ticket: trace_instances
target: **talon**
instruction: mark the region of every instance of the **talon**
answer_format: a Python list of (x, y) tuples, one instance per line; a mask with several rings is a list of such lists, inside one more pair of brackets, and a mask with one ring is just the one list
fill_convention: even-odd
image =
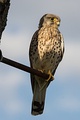
[(43, 74), (43, 70), (38, 69), (38, 71), (42, 72)]
[(51, 70), (48, 71), (49, 77), (46, 81), (48, 82), (50, 79), (50, 81), (54, 80), (54, 77), (50, 71)]

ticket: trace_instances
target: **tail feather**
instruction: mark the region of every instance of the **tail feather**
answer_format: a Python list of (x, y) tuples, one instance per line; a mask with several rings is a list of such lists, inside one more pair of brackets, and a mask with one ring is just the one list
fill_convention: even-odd
[(33, 96), (32, 107), (32, 112), (31, 110), (32, 115), (38, 115), (43, 113), (45, 101), (46, 89), (47, 88), (46, 84), (42, 90), (38, 83), (39, 82), (35, 81), (34, 88)]

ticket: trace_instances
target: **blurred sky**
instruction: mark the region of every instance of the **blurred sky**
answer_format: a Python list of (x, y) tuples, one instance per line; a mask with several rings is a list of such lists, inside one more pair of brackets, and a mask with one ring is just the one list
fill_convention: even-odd
[(26, 119), (33, 120), (51, 120), (49, 119), (58, 120), (80, 120), (80, 63), (80, 22), (80, 0), (67, 0), (63, 1), (59, 0), (21, 0), (23, 1), (17, 0), (11, 0), (11, 3), (8, 16), (8, 20), (6, 28), (4, 32), (3, 33), (1, 41), (1, 48), (4, 56), (11, 59), (26, 65), (29, 66), (29, 55), (28, 57), (29, 46), (33, 33), (37, 30), (38, 26), (39, 20), (44, 14), (49, 13), (55, 14), (60, 16), (61, 20), (61, 24), (60, 28), (59, 28), (62, 33), (64, 37), (65, 45), (65, 52), (64, 57), (57, 70), (55, 75), (55, 79), (50, 85), (47, 90), (46, 100), (44, 112), (42, 115), (38, 116), (35, 117), (31, 115), (31, 111), (32, 93), (31, 89), (29, 73), (24, 72), (15, 68), (9, 66), (2, 63), (0, 63), (0, 120), (28, 120)]

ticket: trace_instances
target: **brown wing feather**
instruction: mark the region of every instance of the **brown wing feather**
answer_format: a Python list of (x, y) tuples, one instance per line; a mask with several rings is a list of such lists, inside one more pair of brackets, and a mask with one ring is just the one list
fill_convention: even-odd
[[(35, 41), (37, 41), (38, 37), (38, 31), (40, 30), (37, 30), (34, 34), (32, 38), (29, 50), (29, 57), (30, 63), (30, 67), (33, 68), (32, 60), (31, 60), (33, 56), (32, 55), (33, 49), (34, 49), (33, 45), (36, 46), (32, 43)], [(35, 79), (35, 75), (31, 74), (30, 73), (31, 81), (32, 90), (34, 93), (34, 87)]]

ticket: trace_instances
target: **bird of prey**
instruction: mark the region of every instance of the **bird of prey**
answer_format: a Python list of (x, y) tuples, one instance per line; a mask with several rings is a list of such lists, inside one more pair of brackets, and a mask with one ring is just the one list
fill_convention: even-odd
[(39, 22), (39, 26), (37, 31), (34, 34), (31, 41), (29, 50), (29, 54), (30, 64), (31, 68), (33, 68), (47, 74), (49, 74), (49, 78), (48, 79), (44, 79), (38, 76), (31, 74), (31, 82), (33, 94), (32, 106), (32, 110), (31, 111), (32, 115), (38, 115), (43, 113), (45, 101), (46, 92), (47, 88), (50, 83), (54, 78), (54, 74), (58, 65), (62, 59), (63, 58), (64, 48), (64, 42), (63, 37), (58, 28), (60, 24), (61, 19), (60, 18), (60, 17), (53, 14), (46, 14), (44, 15), (43, 15)]

